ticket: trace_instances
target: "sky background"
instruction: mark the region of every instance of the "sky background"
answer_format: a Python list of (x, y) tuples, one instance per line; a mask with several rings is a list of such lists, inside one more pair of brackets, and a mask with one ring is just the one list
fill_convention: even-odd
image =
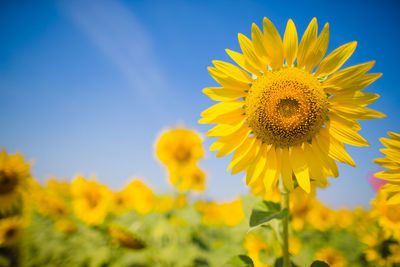
[[(330, 40), (328, 52), (343, 44), (354, 40), (358, 41), (357, 49), (345, 66), (376, 60), (372, 72), (382, 72), (383, 76), (365, 91), (381, 94), (381, 98), (369, 107), (387, 114), (387, 118), (361, 122), (362, 128), (361, 134), (372, 144), (368, 148), (347, 147), (357, 165), (357, 169), (339, 163), (339, 179), (330, 179), (331, 186), (318, 192), (319, 197), (333, 207), (353, 207), (360, 205), (367, 207), (374, 193), (367, 181), (367, 176), (381, 169), (371, 161), (381, 155), (379, 137), (386, 136), (387, 131), (400, 132), (400, 97), (398, 83), (400, 9), (396, 1), (319, 1), (315, 2), (245, 1), (71, 1), (0, 1), (0, 146), (12, 153), (19, 151), (34, 162), (33, 175), (43, 182), (50, 175), (71, 180), (78, 172), (86, 175), (97, 174), (98, 180), (116, 189), (120, 188), (133, 176), (141, 177), (158, 192), (170, 190), (164, 169), (154, 156), (154, 141), (163, 129), (183, 125), (204, 134), (212, 125), (198, 125), (201, 111), (215, 103), (201, 92), (203, 88), (217, 85), (205, 69), (214, 59), (231, 62), (225, 51), (226, 47), (239, 52), (237, 37), (238, 32), (250, 36), (252, 22), (262, 27), (262, 17), (267, 16), (276, 26), (282, 36), (288, 19), (293, 18), (300, 37), (312, 18), (317, 17), (320, 31), (326, 21), (330, 23)], [(207, 152), (206, 157), (200, 164), (208, 174), (206, 197), (218, 200), (230, 200), (239, 194), (248, 192), (241, 173), (233, 176), (225, 171), (232, 155), (217, 159), (214, 152)], [(207, 150), (213, 140), (207, 137), (204, 142)]]

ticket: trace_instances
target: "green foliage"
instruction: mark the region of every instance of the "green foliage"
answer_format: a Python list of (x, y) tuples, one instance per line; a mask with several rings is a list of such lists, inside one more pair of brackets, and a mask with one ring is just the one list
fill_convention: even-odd
[(254, 267), (254, 264), (251, 258), (246, 255), (238, 255), (233, 257), (228, 261), (228, 262), (223, 265), (223, 267)]
[(281, 219), (288, 215), (288, 210), (286, 209), (281, 210), (280, 204), (278, 203), (273, 202), (269, 201), (262, 201), (258, 203), (257, 203), (252, 211), (250, 218), (250, 224), (249, 222), (250, 227), (254, 229), (256, 227), (268, 222), (273, 219)]
[(326, 263), (322, 261), (314, 261), (311, 265), (310, 267), (328, 267), (330, 266)]

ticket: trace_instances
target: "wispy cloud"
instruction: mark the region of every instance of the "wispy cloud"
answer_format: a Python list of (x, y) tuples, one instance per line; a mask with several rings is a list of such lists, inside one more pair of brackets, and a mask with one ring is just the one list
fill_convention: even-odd
[(162, 71), (157, 63), (156, 57), (152, 47), (150, 35), (143, 28), (133, 13), (122, 2), (115, 0), (94, 1), (86, 0), (69, 0), (62, 2), (61, 7), (64, 11), (93, 42), (126, 78), (134, 89), (144, 101), (148, 101), (153, 111), (163, 114), (165, 111), (160, 104), (162, 101), (157, 101), (157, 96), (160, 90), (167, 90), (167, 83)]

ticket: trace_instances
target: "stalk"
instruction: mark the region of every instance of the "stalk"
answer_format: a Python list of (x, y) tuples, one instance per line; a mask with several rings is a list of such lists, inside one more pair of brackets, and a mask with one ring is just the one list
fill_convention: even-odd
[(284, 185), (282, 179), (281, 182), (281, 191), (282, 197), (281, 202), (282, 210), (287, 208), (288, 212), (286, 216), (282, 219), (282, 239), (283, 263), (283, 267), (291, 267), (289, 252), (289, 218), (290, 214), (289, 199), (289, 192), (285, 185)]

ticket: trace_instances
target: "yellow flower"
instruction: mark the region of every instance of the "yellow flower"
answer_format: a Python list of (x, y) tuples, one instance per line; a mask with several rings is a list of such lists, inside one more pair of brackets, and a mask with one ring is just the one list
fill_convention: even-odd
[(209, 202), (211, 203), (201, 202), (197, 202), (195, 206), (197, 210), (202, 213), (202, 222), (204, 225), (223, 226), (228, 226), (232, 227), (237, 225), (244, 220), (244, 213), (242, 203), (240, 199), (238, 199), (231, 202), (221, 203)]
[(290, 196), (290, 211), (292, 219), (291, 225), (295, 231), (301, 231), (305, 227), (308, 214), (312, 209), (315, 203), (315, 189), (313, 189), (312, 194), (306, 194), (302, 189), (298, 187), (294, 189)]
[(70, 183), (69, 183), (66, 181), (59, 180), (55, 178), (51, 178), (47, 181), (46, 188), (50, 191), (52, 191), (57, 194), (61, 196), (66, 198), (71, 196), (70, 187)]
[(35, 207), (38, 212), (46, 216), (49, 216), (55, 219), (59, 219), (68, 216), (70, 211), (68, 206), (65, 200), (61, 198), (52, 191), (44, 190), (40, 193), (37, 193), (34, 195)]
[(129, 199), (129, 203), (132, 209), (138, 213), (143, 215), (149, 213), (153, 210), (156, 203), (156, 198), (151, 189), (140, 180), (133, 180), (124, 188), (125, 194), (129, 195), (130, 201)]
[(254, 23), (252, 27), (251, 40), (239, 33), (239, 43), (243, 54), (227, 50), (228, 55), (242, 68), (220, 61), (213, 61), (214, 67), (209, 68), (210, 75), (223, 87), (210, 87), (202, 91), (213, 100), (222, 101), (202, 112), (200, 123), (218, 124), (205, 134), (210, 137), (220, 137), (209, 149), (218, 150), (217, 157), (225, 156), (235, 151), (228, 169), (232, 169), (232, 175), (241, 171), (247, 171), (246, 182), (249, 186), (261, 179), (267, 192), (281, 174), (284, 183), (289, 190), (293, 189), (292, 173), (300, 186), (307, 192), (310, 192), (310, 178), (326, 183), (326, 176), (338, 177), (338, 170), (335, 160), (355, 166), (354, 162), (345, 149), (344, 143), (359, 146), (369, 146), (368, 142), (357, 133), (361, 128), (357, 120), (381, 118), (385, 115), (365, 107), (377, 99), (379, 95), (361, 91), (382, 75), (380, 74), (365, 74), (373, 67), (374, 61), (339, 70), (356, 48), (356, 42), (351, 42), (336, 49), (324, 58), (328, 46), (329, 36), (329, 24), (325, 26), (317, 37), (317, 19), (312, 19), (298, 46), (298, 35), (293, 21), (289, 19), (283, 40), (270, 20), (264, 17), (263, 24), (264, 34)]
[(94, 179), (88, 181), (82, 176), (78, 176), (71, 185), (71, 189), (73, 197), (73, 204), (75, 216), (83, 222), (89, 225), (98, 225), (102, 224), (108, 212), (108, 201), (110, 193), (107, 188), (103, 186), (98, 184)]
[(382, 190), (388, 192), (389, 203), (394, 204), (400, 204), (400, 134), (392, 132), (388, 132), (389, 138), (381, 138), (380, 140), (387, 148), (379, 150), (387, 157), (373, 160), (376, 163), (384, 167), (390, 169), (385, 171), (374, 174), (375, 177), (389, 181), (389, 183), (383, 186)]
[(376, 199), (372, 200), (373, 212), (376, 217), (377, 215), (378, 223), (382, 228), (386, 238), (390, 238), (391, 236), (400, 241), (400, 204), (390, 204), (386, 199), (388, 194), (384, 191), (380, 190), (377, 195)]
[(0, 220), (0, 247), (14, 245), (21, 238), (23, 229), (24, 228), (24, 224), (21, 218), (15, 217), (9, 217), (1, 219)]
[(113, 224), (109, 228), (109, 233), (112, 238), (118, 243), (118, 246), (131, 249), (136, 250), (144, 249), (146, 247), (145, 243), (134, 234), (130, 231), (122, 226)]
[(76, 232), (77, 228), (76, 224), (72, 221), (68, 219), (61, 219), (57, 221), (56, 221), (54, 225), (55, 230), (62, 233), (71, 234), (75, 232)]
[(264, 240), (262, 236), (256, 234), (250, 233), (245, 236), (244, 244), (243, 245), (244, 247), (247, 251), (248, 256), (252, 259), (255, 267), (265, 267), (270, 266), (269, 264), (265, 263), (262, 262), (259, 257), (259, 252), (263, 250), (267, 250), (269, 249), (268, 245)]
[(174, 199), (169, 195), (165, 195), (163, 196), (159, 196), (157, 199), (157, 200), (155, 208), (155, 212), (162, 213), (166, 213), (172, 210), (174, 206)]
[(289, 238), (289, 250), (290, 254), (294, 256), (298, 255), (301, 251), (302, 244), (300, 239), (296, 236), (290, 235)]
[(156, 146), (156, 155), (158, 159), (170, 169), (174, 169), (178, 167), (196, 163), (200, 159), (203, 157), (204, 152), (202, 146), (202, 139), (199, 134), (192, 130), (181, 128), (178, 128), (163, 132), (157, 141)]
[(187, 201), (187, 196), (183, 194), (175, 196), (174, 201), (174, 207), (178, 209), (181, 209), (187, 206), (188, 200)]
[(200, 169), (200, 168), (193, 164), (194, 165), (190, 165), (180, 168), (174, 170), (170, 170), (170, 180), (172, 184), (176, 185), (180, 192), (185, 192), (191, 190), (195, 191), (200, 192), (205, 190), (205, 184), (206, 176), (205, 172)]
[(325, 262), (331, 267), (342, 267), (346, 266), (347, 262), (345, 258), (343, 256), (341, 252), (334, 248), (328, 247), (327, 248), (323, 248), (316, 252), (315, 259), (316, 260), (324, 261)]
[(8, 155), (5, 150), (1, 150), (0, 153), (0, 215), (8, 212), (15, 208), (21, 200), (21, 195), (25, 190), (27, 186), (30, 175), (30, 168), (29, 164), (25, 163), (23, 158), (21, 154), (17, 153), (13, 155)]
[(315, 199), (313, 207), (309, 212), (307, 215), (307, 222), (314, 228), (321, 231), (325, 231), (333, 227), (335, 223), (335, 219), (334, 214), (332, 210), (325, 206), (320, 202), (317, 202)]

